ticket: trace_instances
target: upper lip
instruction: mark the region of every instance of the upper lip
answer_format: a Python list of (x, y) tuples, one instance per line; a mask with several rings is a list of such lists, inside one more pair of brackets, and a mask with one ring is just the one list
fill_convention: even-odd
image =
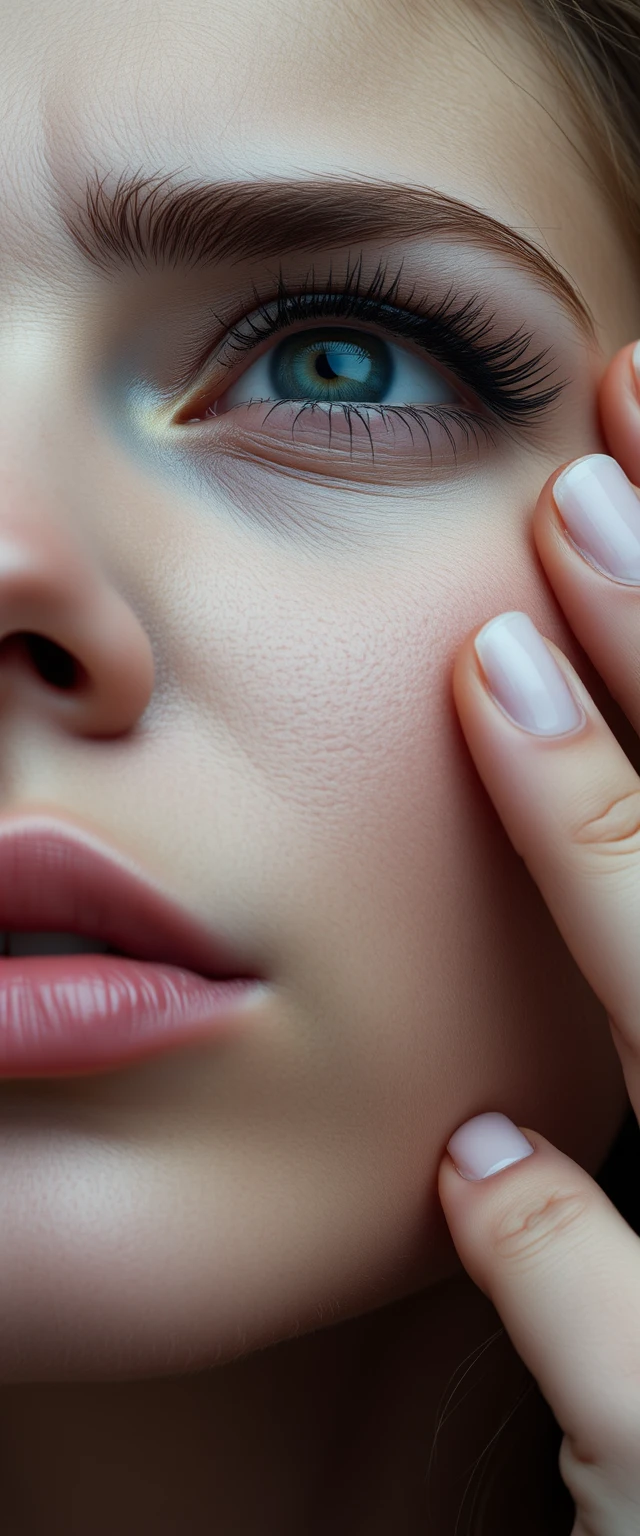
[(32, 815), (0, 822), (0, 929), (53, 930), (74, 932), (96, 938), (132, 957), (175, 964), (208, 977), (225, 978), (255, 975), (253, 968), (223, 939), (182, 908), (126, 856), (105, 846), (96, 836), (53, 819)]

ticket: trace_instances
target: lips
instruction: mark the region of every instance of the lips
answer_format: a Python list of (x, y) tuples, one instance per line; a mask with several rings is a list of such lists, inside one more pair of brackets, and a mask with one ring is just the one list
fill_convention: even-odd
[[(198, 1039), (225, 1035), (247, 1000), (263, 985), (247, 958), (181, 908), (127, 858), (104, 847), (98, 839), (58, 822), (31, 817), (0, 824), (0, 929), (11, 958), (0, 958), (0, 1077), (69, 1074), (100, 1071)], [(37, 934), (52, 953), (33, 954)], [(77, 934), (79, 954), (68, 952)]]
[(246, 974), (246, 961), (219, 937), (212, 934), (172, 901), (128, 860), (104, 848), (97, 840), (50, 821), (31, 819), (0, 826), (0, 930), (42, 930), (69, 931), (96, 938), (122, 954), (184, 966), (206, 976), (221, 978)]

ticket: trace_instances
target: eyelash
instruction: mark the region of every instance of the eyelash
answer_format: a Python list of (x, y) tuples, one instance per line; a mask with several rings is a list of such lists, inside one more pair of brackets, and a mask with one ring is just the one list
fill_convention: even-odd
[[(413, 300), (413, 289), (401, 307), (396, 304), (403, 266), (390, 279), (382, 262), (367, 284), (363, 285), (361, 255), (334, 289), (331, 270), (321, 292), (313, 270), (295, 292), (290, 289), (280, 270), (275, 301), (265, 304), (256, 293), (256, 308), (251, 315), (228, 329), (219, 359), (222, 365), (230, 367), (238, 354), (248, 352), (300, 321), (311, 323), (327, 319), (347, 319), (384, 328), (397, 339), (410, 341), (437, 363), (444, 365), (457, 382), (471, 388), (496, 419), (512, 427), (537, 419), (557, 402), (568, 381), (554, 379), (558, 370), (550, 365), (550, 349), (531, 352), (533, 337), (522, 325), (500, 340), (489, 340), (495, 317), (477, 295), (461, 300), (452, 288), (436, 305)], [(397, 412), (407, 408), (381, 406), (374, 409)], [(427, 415), (442, 414), (431, 405)], [(417, 407), (410, 407), (410, 415), (415, 419)], [(465, 417), (460, 407), (452, 414)]]

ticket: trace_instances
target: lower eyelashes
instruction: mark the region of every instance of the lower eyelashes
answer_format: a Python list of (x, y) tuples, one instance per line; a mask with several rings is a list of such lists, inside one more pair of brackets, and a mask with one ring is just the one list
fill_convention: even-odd
[(198, 447), (202, 451), (267, 462), (301, 474), (324, 474), (379, 483), (418, 482), (432, 471), (451, 468), (477, 459), (483, 447), (495, 445), (497, 431), (489, 420), (458, 405), (392, 405), (350, 401), (278, 400), (266, 399), (239, 404), (222, 413), (211, 413)]
[(220, 447), (244, 451), (273, 462), (322, 471), (322, 458), (330, 453), (332, 473), (356, 472), (387, 466), (395, 477), (404, 470), (422, 471), (453, 462), (492, 439), (489, 420), (471, 409), (460, 392), (429, 359), (364, 329), (321, 325), (292, 333), (258, 357), (224, 393), (188, 419), (188, 423), (217, 421), (213, 440)]

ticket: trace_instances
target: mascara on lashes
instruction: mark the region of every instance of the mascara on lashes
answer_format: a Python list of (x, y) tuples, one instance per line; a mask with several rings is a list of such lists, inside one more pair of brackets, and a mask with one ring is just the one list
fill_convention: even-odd
[(329, 319), (348, 319), (378, 326), (400, 340), (406, 340), (449, 370), (454, 379), (472, 390), (495, 417), (512, 426), (538, 419), (556, 403), (569, 381), (558, 378), (549, 348), (532, 352), (534, 336), (521, 325), (500, 339), (491, 339), (495, 332), (495, 314), (477, 294), (462, 300), (451, 287), (439, 302), (414, 301), (415, 286), (401, 304), (397, 303), (403, 264), (388, 281), (386, 264), (380, 263), (369, 283), (362, 285), (362, 254), (335, 287), (331, 272), (322, 284), (313, 270), (297, 289), (290, 288), (281, 270), (278, 275), (276, 300), (262, 301), (255, 292), (256, 307), (248, 316), (230, 326), (216, 351), (218, 364), (229, 372), (238, 355), (252, 350), (301, 320), (309, 325)]

